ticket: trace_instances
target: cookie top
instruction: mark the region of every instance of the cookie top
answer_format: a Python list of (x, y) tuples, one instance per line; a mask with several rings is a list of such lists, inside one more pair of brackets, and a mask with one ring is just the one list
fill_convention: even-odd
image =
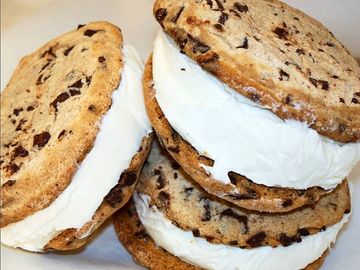
[(305, 205), (315, 203), (326, 191), (318, 187), (314, 187), (304, 190), (299, 190), (286, 188), (270, 187), (254, 183), (252, 180), (234, 172), (228, 173), (232, 184), (225, 184), (218, 181), (205, 171), (204, 166), (213, 166), (214, 161), (206, 157), (199, 154), (193, 146), (186, 141), (174, 130), (165, 116), (156, 99), (153, 81), (152, 68), (152, 59), (151, 55), (145, 67), (143, 79), (144, 96), (146, 108), (150, 119), (155, 130), (160, 140), (172, 156), (191, 177), (210, 193), (233, 203), (241, 207), (248, 209), (267, 212), (287, 212)]
[(122, 45), (122, 35), (120, 29), (108, 22), (95, 22), (85, 25), (80, 25), (77, 30), (65, 34), (51, 41), (33, 53), (23, 58), (20, 62), (8, 84), (1, 95), (1, 179), (2, 183), (1, 196), (1, 227), (20, 220), (47, 206), (68, 186), (77, 167), (91, 149), (98, 132), (98, 124), (111, 105), (112, 101), (112, 92), (117, 89), (120, 79), (119, 74), (123, 65), (123, 56), (120, 49)]
[(261, 0), (217, 1), (212, 0), (192, 1), (181, 1), (156, 0), (154, 7), (154, 16), (167, 33), (178, 43), (181, 50), (195, 60), (205, 69), (214, 74), (222, 81), (238, 92), (272, 111), (282, 119), (293, 119), (307, 123), (319, 133), (340, 142), (352, 142), (360, 140), (360, 67), (343, 45), (320, 23), (301, 12), (279, 1), (274, 0), (268, 1)]
[(348, 186), (346, 180), (332, 192), (322, 197), (317, 203), (310, 207), (306, 207), (286, 213), (261, 213), (253, 211), (248, 211), (234, 206), (207, 193), (187, 175), (173, 159), (163, 150), (154, 145), (140, 178), (137, 188), (137, 193), (150, 195), (151, 199), (150, 203), (155, 206), (178, 227), (184, 230), (193, 232), (194, 236), (204, 238), (213, 243), (219, 243), (246, 248), (252, 248), (262, 246), (269, 246), (276, 247), (280, 245), (287, 246), (301, 241), (302, 237), (313, 234), (323, 230), (327, 227), (337, 223), (343, 218), (344, 213), (350, 212), (350, 198)]
[[(163, 269), (164, 270), (201, 270), (199, 268), (183, 261), (156, 245), (155, 243), (147, 233), (138, 216), (133, 202), (129, 202), (129, 204), (115, 214), (114, 219), (114, 226), (120, 241), (132, 256), (137, 263), (151, 270)], [(320, 258), (307, 266), (304, 270), (318, 270), (326, 257), (326, 251)]]
[(127, 203), (131, 197), (134, 191), (143, 165), (148, 155), (152, 145), (153, 133), (144, 138), (138, 151), (132, 159), (128, 168), (122, 173), (116, 186), (114, 186), (106, 196), (101, 204), (94, 214), (91, 220), (82, 227), (78, 229), (70, 228), (61, 232), (47, 244), (44, 248), (45, 251), (54, 250), (71, 250), (80, 248), (87, 243), (94, 233), (106, 219)]

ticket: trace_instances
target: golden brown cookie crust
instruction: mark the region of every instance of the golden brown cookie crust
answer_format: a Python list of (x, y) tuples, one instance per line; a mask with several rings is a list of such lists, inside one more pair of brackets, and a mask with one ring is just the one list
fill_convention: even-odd
[(224, 1), (206, 0), (198, 1), (186, 0), (182, 1), (156, 0), (153, 9), (155, 17), (166, 32), (178, 43), (181, 50), (196, 61), (206, 70), (210, 72), (241, 94), (269, 109), (283, 119), (293, 119), (307, 123), (320, 134), (340, 142), (352, 142), (360, 140), (360, 67), (343, 45), (320, 23), (301, 12), (279, 1), (248, 0), (244, 1), (230, 0)]
[[(132, 256), (135, 262), (151, 270), (201, 270), (201, 269), (185, 262), (161, 248), (157, 246), (151, 238), (146, 232), (144, 227), (141, 223), (135, 209), (134, 203), (131, 200), (125, 207), (115, 214), (113, 218), (116, 231), (120, 241), (127, 250)], [(326, 251), (320, 258), (307, 266), (304, 270), (315, 270), (319, 269), (325, 258), (326, 254)]]
[(202, 165), (211, 166), (212, 161), (201, 155), (173, 129), (163, 113), (155, 97), (155, 89), (153, 88), (152, 63), (151, 55), (145, 67), (143, 79), (144, 98), (147, 112), (150, 120), (160, 140), (172, 156), (191, 177), (203, 187), (206, 191), (234, 204), (247, 209), (268, 212), (287, 212), (305, 205), (312, 204), (319, 200), (326, 192), (326, 191), (318, 187), (313, 187), (306, 190), (298, 190), (285, 188), (269, 187), (262, 185), (256, 184), (245, 177), (234, 173), (229, 174), (232, 184), (224, 184), (210, 176), (205, 170)]
[(51, 41), (33, 53), (24, 57), (17, 67), (10, 81), (1, 95), (1, 223), (1, 227), (20, 220), (48, 206), (69, 184), (78, 166), (92, 148), (99, 129), (99, 122), (112, 104), (112, 92), (117, 89), (120, 81), (120, 73), (123, 66), (123, 57), (121, 48), (123, 41), (120, 29), (108, 22), (94, 22), (82, 26)]
[(189, 177), (164, 149), (159, 147), (158, 143), (154, 143), (146, 164), (143, 169), (136, 189), (138, 193), (150, 196), (150, 205), (154, 206), (178, 227), (186, 231), (190, 231), (197, 237), (205, 238), (212, 243), (229, 245), (244, 248), (252, 248), (262, 246), (276, 247), (280, 245), (286, 246), (302, 241), (303, 237), (320, 232), (342, 220), (344, 213), (350, 213), (351, 203), (348, 184), (346, 180), (332, 192), (323, 196), (318, 202), (313, 205), (284, 213), (263, 213), (242, 209), (207, 193), (194, 181)]
[(62, 251), (78, 249), (85, 245), (91, 238), (93, 234), (104, 222), (108, 218), (127, 203), (131, 197), (135, 189), (143, 165), (148, 155), (151, 148), (153, 137), (153, 133), (143, 138), (143, 139), (139, 150), (132, 159), (129, 166), (121, 175), (118, 184), (114, 187), (112, 189), (105, 198), (93, 216), (91, 221), (87, 222), (83, 227), (77, 230), (70, 228), (60, 233), (45, 246), (44, 251), (49, 251), (53, 250)]

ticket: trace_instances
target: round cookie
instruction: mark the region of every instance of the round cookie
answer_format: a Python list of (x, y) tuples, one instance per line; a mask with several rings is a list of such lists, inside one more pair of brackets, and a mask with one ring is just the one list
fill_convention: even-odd
[(242, 209), (208, 194), (184, 172), (165, 150), (160, 149), (155, 143), (144, 167), (137, 188), (137, 192), (151, 196), (150, 205), (153, 205), (178, 227), (186, 231), (192, 231), (194, 236), (205, 238), (212, 243), (223, 244), (245, 248), (252, 248), (262, 246), (276, 247), (280, 245), (288, 246), (296, 242), (301, 242), (302, 237), (314, 234), (324, 230), (328, 227), (337, 223), (343, 218), (344, 213), (349, 213), (351, 206), (349, 190), (346, 180), (333, 191), (325, 195), (314, 205), (285, 213), (261, 213)]
[(150, 57), (145, 67), (143, 79), (144, 99), (149, 118), (160, 140), (172, 156), (191, 177), (201, 185), (204, 189), (213, 194), (234, 204), (247, 209), (268, 212), (287, 212), (305, 205), (312, 204), (319, 200), (327, 192), (321, 188), (314, 187), (304, 190), (298, 190), (285, 188), (269, 187), (255, 183), (244, 176), (232, 172), (228, 174), (232, 184), (225, 185), (215, 179), (206, 172), (203, 165), (212, 166), (213, 162), (212, 160), (201, 155), (172, 128), (161, 109), (155, 97), (155, 91), (153, 87), (152, 64), (152, 57)]
[(111, 105), (112, 101), (112, 94), (119, 84), (120, 80), (119, 72), (123, 66), (123, 55), (120, 49), (123, 41), (120, 29), (108, 22), (96, 22), (85, 25), (80, 25), (77, 30), (65, 34), (51, 41), (33, 53), (23, 58), (17, 67), (10, 81), (1, 95), (1, 223), (1, 227), (19, 221), (32, 214), (50, 205), (69, 184), (78, 166), (92, 148), (99, 129), (98, 124)]
[[(132, 201), (114, 215), (114, 226), (120, 241), (132, 256), (137, 263), (151, 270), (163, 269), (164, 270), (201, 270), (199, 268), (179, 259), (165, 250), (157, 246), (151, 238), (146, 232), (144, 227), (139, 219), (133, 202)], [(316, 270), (320, 268), (325, 258), (327, 251), (320, 258), (307, 266), (304, 270)]]
[(257, 0), (238, 1), (234, 0), (222, 1), (213, 0), (191, 1), (180, 1), (156, 0), (154, 6), (154, 15), (166, 33), (170, 35), (178, 44), (182, 52), (187, 54), (206, 70), (213, 74), (236, 91), (265, 107), (283, 119), (293, 119), (307, 123), (320, 134), (340, 142), (354, 142), (360, 140), (360, 67), (344, 46), (322, 24), (296, 9), (276, 0), (267, 1)]
[(153, 132), (151, 134), (144, 138), (138, 151), (132, 159), (128, 168), (120, 176), (118, 184), (112, 188), (110, 192), (105, 197), (103, 201), (93, 216), (91, 221), (87, 222), (84, 226), (78, 229), (67, 229), (60, 233), (54, 238), (44, 247), (44, 251), (57, 250), (71, 250), (80, 248), (88, 242), (93, 234), (107, 218), (108, 218), (127, 203), (131, 197), (135, 189), (143, 165), (148, 155), (151, 148), (153, 137)]

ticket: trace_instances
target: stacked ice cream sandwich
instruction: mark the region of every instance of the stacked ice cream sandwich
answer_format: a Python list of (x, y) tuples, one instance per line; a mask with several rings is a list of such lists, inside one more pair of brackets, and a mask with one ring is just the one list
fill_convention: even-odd
[(360, 68), (344, 46), (319, 22), (279, 1), (251, 0), (182, 1), (156, 0), (153, 14), (163, 29), (156, 38), (153, 53), (146, 64), (143, 82), (145, 103), (148, 115), (166, 153), (154, 148), (139, 182), (133, 205), (119, 214), (115, 220), (115, 225), (121, 241), (139, 263), (151, 269), (295, 269), (318, 269), (330, 245), (334, 242), (341, 227), (348, 221), (351, 210), (350, 192), (346, 177), (360, 159)]
[(1, 242), (6, 245), (38, 252), (53, 250), (67, 250), (81, 247), (104, 221), (127, 202), (133, 193), (138, 176), (150, 149), (152, 139), (150, 123), (146, 114), (143, 100), (141, 79), (144, 66), (132, 46), (124, 45), (120, 29), (108, 22), (95, 22), (84, 25), (51, 41), (33, 53), (23, 58), (1, 96)]

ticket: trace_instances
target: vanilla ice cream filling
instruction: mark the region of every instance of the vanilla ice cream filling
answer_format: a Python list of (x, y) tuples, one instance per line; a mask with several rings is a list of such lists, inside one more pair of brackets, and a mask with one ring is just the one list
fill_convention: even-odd
[(37, 212), (18, 222), (9, 225), (1, 229), (1, 242), (6, 245), (33, 251), (42, 251), (44, 246), (61, 231), (70, 228), (80, 228), (90, 220), (104, 198), (117, 183), (120, 175), (129, 165), (133, 156), (138, 152), (142, 139), (152, 131), (145, 109), (143, 98), (141, 81), (143, 70), (143, 64), (134, 48), (125, 45), (123, 49), (125, 63), (122, 72), (120, 86), (112, 93), (112, 106), (104, 116), (100, 124), (100, 128), (93, 147), (78, 168), (70, 184), (49, 207)]
[(332, 189), (343, 180), (360, 159), (360, 143), (349, 143), (343, 145), (321, 136), (306, 124), (298, 121), (290, 120), (284, 121), (271, 112), (239, 94), (210, 74), (204, 71), (200, 66), (185, 55), (180, 53), (178, 48), (163, 32), (159, 32), (154, 44), (153, 61), (153, 78), (156, 98), (167, 119), (173, 128), (201, 154), (215, 160), (212, 167), (203, 166), (216, 180), (229, 184), (228, 172), (233, 171), (245, 176), (258, 184), (303, 189), (315, 186), (320, 186), (326, 189)]
[(335, 240), (342, 226), (348, 221), (350, 214), (346, 214), (340, 222), (327, 228), (326, 230), (310, 236), (304, 237), (300, 243), (295, 243), (287, 247), (279, 246), (275, 248), (267, 246), (250, 249), (243, 249), (222, 244), (213, 244), (200, 237), (196, 237), (190, 232), (182, 230), (174, 225), (154, 206), (149, 206), (150, 196), (142, 194), (134, 194), (134, 200), (138, 215), (147, 232), (158, 246), (162, 247), (170, 253), (189, 263), (204, 269), (219, 270), (276, 270), (280, 269), (295, 270), (303, 269), (309, 264), (318, 259)]

